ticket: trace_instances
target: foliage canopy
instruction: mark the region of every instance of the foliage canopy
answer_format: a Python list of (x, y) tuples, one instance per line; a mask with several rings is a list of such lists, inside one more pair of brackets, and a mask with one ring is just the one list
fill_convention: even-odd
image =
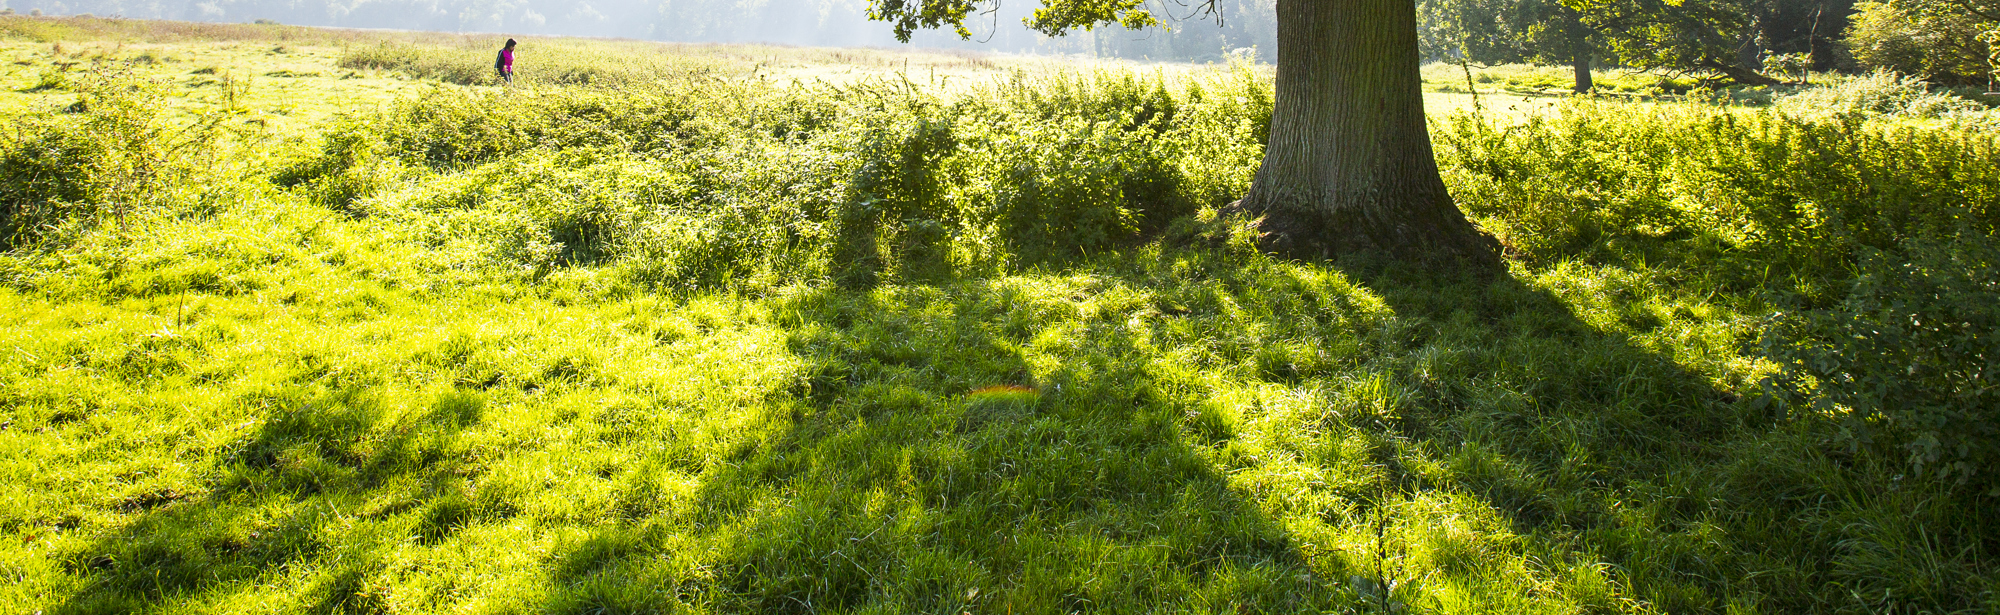
[(1865, 2), (1858, 5), (1847, 41), (1857, 62), (1864, 68), (1891, 70), (1945, 84), (1987, 84), (2000, 68), (2000, 46), (2000, 7), (1980, 3), (1948, 0), (1895, 0), (1891, 2)]

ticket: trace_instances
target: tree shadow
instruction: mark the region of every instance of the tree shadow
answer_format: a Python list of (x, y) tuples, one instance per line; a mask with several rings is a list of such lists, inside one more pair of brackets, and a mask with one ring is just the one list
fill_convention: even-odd
[[(254, 434), (231, 447), (208, 494), (191, 499), (174, 492), (141, 495), (120, 508), (137, 519), (83, 548), (59, 556), (63, 571), (83, 578), (83, 584), (49, 613), (128, 613), (225, 597), (228, 592), (298, 567), (324, 569), (306, 610), (317, 613), (382, 613), (381, 597), (364, 591), (360, 580), (377, 565), (366, 556), (367, 548), (329, 530), (345, 514), (374, 520), (421, 508), (411, 532), (427, 541), (443, 540), (478, 513), (457, 490), (464, 460), (452, 450), (457, 433), (482, 419), (484, 400), (476, 394), (459, 391), (445, 393), (417, 412), (391, 417), (378, 395), (359, 383), (315, 383), (285, 385), (242, 400), (265, 409), (267, 418)], [(382, 492), (397, 492), (405, 497), (381, 498)]]
[[(1842, 547), (1801, 524), (1825, 499), (1849, 496), (1807, 471), (1812, 454), (1776, 437), (1787, 417), (1632, 337), (1673, 320), (1608, 292), (1613, 324), (1539, 284), (1511, 277), (1463, 278), (1376, 262), (1304, 265), (1206, 250), (1145, 248), (1023, 276), (801, 291), (764, 300), (799, 374), (790, 387), (741, 409), (767, 428), (698, 462), (660, 455), (625, 469), (615, 518), (579, 530), (534, 570), (547, 581), (528, 608), (546, 612), (774, 611), (1015, 612), (1125, 611), (1302, 612), (1444, 608), (1449, 596), (1496, 609), (1501, 597), (1563, 601), (1581, 610), (1720, 611), (1746, 601), (1776, 611), (1828, 609), (1817, 597)], [(386, 610), (371, 538), (328, 533), (332, 515), (363, 516), (390, 527), (380, 541), (450, 542), (459, 528), (515, 514), (463, 490), (470, 468), (451, 442), (458, 431), (481, 420), (476, 398), (452, 393), (410, 417), (388, 417), (360, 386), (274, 393), (268, 420), (232, 454), (217, 488), (199, 499), (141, 498), (139, 520), (61, 560), (85, 584), (51, 613), (126, 612), (215, 597), (281, 569), (311, 569), (306, 609), (337, 614)], [(1281, 466), (1317, 478), (1278, 484), (1270, 468)], [(690, 477), (687, 490), (654, 488), (669, 475)], [(1459, 517), (1497, 521), (1448, 528)]]
[(1407, 496), (1471, 494), (1505, 518), (1511, 531), (1534, 542), (1541, 566), (1585, 609), (1620, 610), (1638, 602), (1669, 612), (1713, 612), (1742, 607), (1791, 611), (1825, 608), (1808, 588), (1824, 585), (1833, 549), (1795, 523), (1838, 492), (1800, 469), (1823, 461), (1817, 451), (1795, 448), (1783, 410), (1732, 390), (1745, 384), (1730, 385), (1634, 338), (1691, 315), (1657, 313), (1625, 290), (1600, 291), (1595, 324), (1576, 311), (1585, 307), (1519, 277), (1425, 273), (1382, 261), (1352, 260), (1336, 268), (1383, 299), (1399, 320), (1411, 322), (1398, 351), (1380, 356), (1376, 367), (1407, 396), (1386, 427), (1398, 450), (1396, 489)]
[[(672, 527), (640, 521), (607, 528), (575, 546), (551, 575), (561, 592), (542, 608), (551, 612), (630, 612), (676, 602), (734, 612), (959, 612), (1150, 611), (1172, 604), (1204, 611), (1297, 612), (1345, 607), (1354, 597), (1332, 587), (1352, 571), (1314, 568), (1281, 526), (1240, 495), (1198, 449), (1206, 437), (1189, 423), (1204, 402), (1198, 392), (1167, 382), (1147, 364), (1144, 336), (1116, 319), (1093, 319), (1078, 330), (1053, 335), (1040, 325), (1065, 304), (1038, 298), (1005, 280), (978, 280), (949, 287), (885, 287), (866, 292), (816, 291), (789, 298), (776, 311), (790, 335), (788, 345), (808, 366), (786, 401), (767, 410), (783, 428), (704, 475), (688, 517)], [(648, 563), (674, 557), (668, 545), (689, 538), (717, 550), (707, 567), (692, 571)]]
[[(1551, 291), (1509, 276), (1459, 278), (1377, 262), (1322, 267), (1243, 259), (1219, 253), (1136, 250), (1040, 276), (803, 293), (776, 308), (792, 353), (809, 366), (785, 400), (765, 409), (780, 429), (704, 475), (686, 519), (619, 524), (582, 541), (550, 576), (560, 590), (544, 607), (553, 612), (630, 611), (668, 601), (732, 611), (1148, 611), (1166, 608), (1219, 611), (1396, 610), (1464, 590), (1530, 595), (1524, 586), (1497, 585), (1481, 558), (1516, 558), (1569, 602), (1603, 611), (1643, 601), (1670, 611), (1717, 611), (1741, 596), (1810, 580), (1821, 562), (1758, 569), (1768, 577), (1746, 582), (1745, 541), (1796, 512), (1761, 500), (1773, 489), (1807, 492), (1802, 476), (1775, 477), (1729, 448), (1782, 419), (1621, 332), (1588, 323)], [(1207, 378), (1279, 387), (1311, 399), (1314, 411), (1283, 427), (1318, 439), (1292, 452), (1238, 442), (1263, 400), (1224, 399)], [(1259, 455), (1356, 471), (1314, 486), (1312, 522), (1274, 518), (1261, 487), (1229, 478), (1265, 463)], [(1492, 531), (1529, 538), (1482, 556), (1413, 510), (1466, 497), (1503, 523)], [(716, 555), (690, 570), (650, 564), (693, 542)], [(1033, 282), (1064, 287), (1070, 297), (1125, 295), (1083, 309)], [(988, 400), (982, 388), (1030, 387), (1031, 399)], [(1195, 352), (1194, 371), (1161, 359), (1168, 351)], [(1636, 305), (1624, 324), (1657, 328)]]

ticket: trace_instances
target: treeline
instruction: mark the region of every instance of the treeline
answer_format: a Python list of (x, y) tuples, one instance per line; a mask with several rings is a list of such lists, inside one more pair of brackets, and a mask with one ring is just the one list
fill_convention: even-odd
[[(867, 20), (868, 0), (592, 0), (580, 2), (542, 0), (213, 0), (205, 2), (168, 2), (157, 0), (0, 0), (0, 6), (17, 12), (247, 23), (261, 20), (300, 25), (440, 31), (612, 37), (681, 42), (755, 42), (818, 46), (899, 46), (889, 24)], [(1036, 5), (1028, 2), (1006, 3), (972, 23), (968, 40), (948, 31), (917, 33), (909, 43), (917, 46), (1160, 60), (1213, 61), (1234, 53), (1258, 53), (1265, 62), (1275, 58), (1274, 0), (1218, 0), (1214, 15), (1180, 8), (1159, 11), (1170, 28), (1133, 31), (1118, 26), (1048, 38), (1021, 25)]]
[(1988, 84), (2000, 62), (1992, 47), (2000, 37), (2000, 0), (1681, 0), (1420, 0), (1421, 35), (1427, 56), (1479, 64), (1525, 62), (1576, 67), (1576, 90), (1591, 89), (1590, 67), (1610, 65), (1694, 73), (1738, 83), (1775, 84), (1782, 80), (1803, 80), (1809, 71), (1889, 70), (1949, 85)]

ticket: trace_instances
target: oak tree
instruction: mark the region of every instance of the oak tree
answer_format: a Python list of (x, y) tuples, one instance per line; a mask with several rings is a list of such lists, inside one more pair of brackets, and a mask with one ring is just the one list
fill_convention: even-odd
[(1931, 82), (1954, 85), (1991, 85), (2000, 72), (2000, 31), (2000, 0), (1889, 0), (1885, 2), (1862, 2), (1853, 20), (1853, 29), (1846, 41), (1857, 61), (1864, 69), (1884, 69), (1921, 77)]
[(1660, 69), (1718, 74), (1739, 84), (1774, 85), (1779, 81), (1759, 73), (1755, 42), (1760, 0), (1561, 0), (1564, 5), (1582, 14), (1584, 23), (1607, 38), (1610, 49), (1623, 64), (1644, 69)]
[[(1246, 195), (1234, 206), (1258, 218), (1265, 247), (1295, 257), (1326, 258), (1345, 253), (1374, 252), (1410, 260), (1460, 263), (1489, 267), (1498, 263), (1497, 241), (1473, 226), (1452, 200), (1436, 166), (1423, 108), (1415, 0), (1277, 0), (1276, 92), (1266, 155)], [(1141, 0), (1044, 0), (1026, 25), (1051, 36), (1113, 23), (1134, 28), (1161, 24)], [(906, 40), (914, 29), (950, 27), (966, 37), (965, 19), (994, 0), (871, 0), (871, 18), (891, 22), (898, 37)]]

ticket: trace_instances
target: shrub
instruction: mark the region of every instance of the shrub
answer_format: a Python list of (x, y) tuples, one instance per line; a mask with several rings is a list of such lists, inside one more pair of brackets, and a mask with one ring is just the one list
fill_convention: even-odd
[(1775, 393), (1804, 412), (1840, 418), (1849, 443), (1903, 458), (1914, 473), (1950, 480), (2000, 497), (2000, 335), (2000, 242), (1983, 233), (1966, 233), (1946, 241), (1912, 239), (1898, 252), (1865, 249), (1859, 261), (1859, 271), (1843, 300), (1830, 308), (1780, 316), (1763, 341), (1766, 352), (1781, 363), (1785, 369), (1768, 383)]
[(1889, 2), (1858, 2), (1846, 42), (1857, 62), (1865, 69), (1884, 70), (1921, 76), (1932, 81), (1947, 84), (1984, 84), (1994, 68), (1989, 63), (1989, 43), (1980, 36), (1986, 32), (1980, 19), (1954, 4), (1933, 0), (1893, 0)]
[(548, 152), (513, 157), (473, 169), (443, 181), (432, 182), (394, 204), (378, 203), (366, 213), (385, 215), (392, 222), (421, 231), (433, 241), (458, 242), (475, 252), (474, 256), (542, 272), (556, 266), (600, 264), (624, 248), (647, 218), (673, 217), (663, 210), (690, 199), (684, 187), (689, 183), (672, 165), (625, 156), (609, 156), (588, 152)]
[(189, 172), (189, 152), (204, 149), (215, 136), (212, 123), (178, 128), (163, 120), (152, 100), (156, 95), (150, 83), (92, 75), (78, 83), (79, 100), (64, 113), (27, 115), (13, 121), (10, 132), (0, 137), (0, 250), (30, 244), (97, 223), (104, 215), (129, 216), (142, 209), (166, 204), (172, 198), (167, 188)]
[(577, 91), (552, 96), (510, 97), (503, 93), (435, 90), (393, 105), (388, 112), (376, 117), (352, 118), (328, 132), (313, 154), (292, 163), (273, 177), (285, 186), (301, 185), (343, 171), (380, 155), (409, 166), (440, 170), (464, 169), (537, 148), (552, 149), (586, 148), (619, 151), (648, 151), (680, 145), (687, 135), (682, 126), (690, 116), (675, 97), (663, 94), (617, 96), (599, 92)]
[(1594, 102), (1569, 103), (1559, 115), (1510, 126), (1475, 117), (1460, 117), (1438, 130), (1440, 166), (1460, 203), (1530, 262), (1551, 262), (1580, 256), (1609, 257), (1624, 253), (1670, 259), (1701, 258), (1703, 268), (1735, 285), (1761, 285), (1772, 279), (1772, 271), (1800, 274), (1806, 279), (1842, 279), (1857, 246), (1891, 250), (1910, 237), (1951, 232), (1965, 224), (1988, 233), (2000, 223), (2000, 147), (1994, 134), (1926, 124), (1891, 128), (1868, 124), (1858, 114), (1816, 119), (1794, 117), (1779, 111), (1746, 112), (1696, 105), (1665, 106), (1649, 112), (1606, 112)]
[[(642, 284), (678, 288), (828, 279), (866, 286), (885, 276), (908, 280), (929, 279), (969, 267), (985, 270), (1109, 249), (1158, 231), (1201, 206), (1219, 207), (1247, 185), (1269, 110), (1268, 81), (1240, 75), (1175, 96), (1160, 79), (1104, 75), (1039, 81), (1020, 77), (949, 105), (902, 82), (873, 82), (842, 87), (775, 87), (760, 83), (686, 79), (627, 89), (563, 88), (522, 95), (438, 89), (398, 103), (380, 115), (348, 120), (272, 175), (272, 180), (319, 203), (357, 215), (380, 215), (442, 243), (463, 246), (454, 257), (536, 275), (577, 265), (614, 265)], [(1062, 115), (1071, 104), (1090, 112)], [(388, 190), (406, 180), (413, 189)]]
[(273, 172), (271, 180), (279, 186), (295, 189), (314, 203), (358, 216), (362, 212), (354, 207), (357, 201), (373, 194), (405, 174), (396, 160), (381, 160), (381, 151), (386, 147), (380, 137), (362, 126), (351, 126), (329, 131), (317, 149), (304, 156), (289, 161)]
[(969, 148), (960, 164), (979, 171), (965, 193), (980, 222), (993, 224), (1012, 253), (1028, 261), (1082, 254), (1115, 246), (1138, 236), (1142, 228), (1162, 226), (1176, 216), (1192, 213), (1185, 196), (1179, 193), (1181, 175), (1156, 148), (1153, 123), (1138, 124), (1122, 113), (1104, 122), (1075, 118), (1054, 121), (1015, 115), (985, 125), (986, 130), (967, 137)]
[(1775, 397), (1790, 402), (1799, 421), (1838, 420), (1857, 447), (1984, 491), (2000, 486), (1993, 378), (2000, 351), (1992, 332), (2000, 329), (2000, 243), (1991, 239), (2000, 226), (2000, 136), (1951, 125), (1870, 123), (1859, 113), (1800, 118), (1780, 110), (1746, 111), (1694, 105), (1663, 106), (1646, 113), (1578, 101), (1555, 117), (1502, 126), (1478, 117), (1459, 117), (1438, 131), (1440, 163), (1459, 203), (1530, 263), (1631, 262), (1701, 278), (1707, 287), (1756, 296), (1785, 314), (1768, 327), (1762, 348), (1784, 371), (1767, 384)]
[(943, 163), (960, 145), (952, 120), (932, 99), (906, 94), (875, 97), (862, 104), (840, 149), (854, 152), (857, 159), (848, 178), (834, 233), (833, 262), (840, 264), (835, 276), (848, 286), (872, 286), (879, 274), (902, 261), (909, 273), (925, 276), (948, 272), (950, 251), (948, 233), (963, 230), (965, 221), (960, 213), (945, 206), (950, 182)]

